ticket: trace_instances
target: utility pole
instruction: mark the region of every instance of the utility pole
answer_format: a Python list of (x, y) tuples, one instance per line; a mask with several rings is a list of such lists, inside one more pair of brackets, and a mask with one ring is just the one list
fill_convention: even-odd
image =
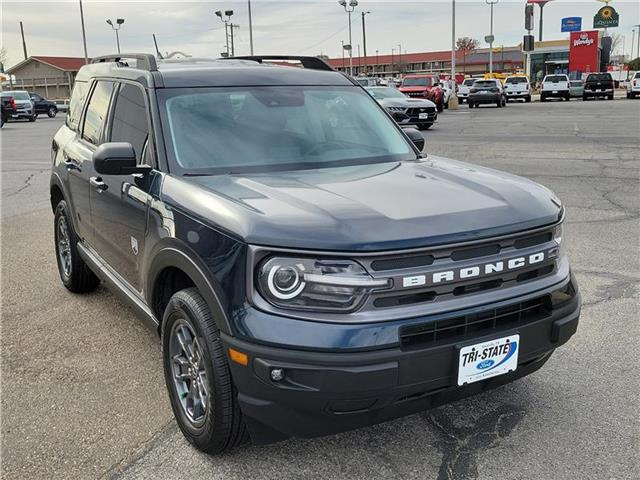
[(86, 35), (84, 19), (83, 10), (82, 0), (79, 0), (80, 14), (81, 19), (82, 35), (84, 51), (85, 64), (88, 64), (88, 57), (86, 39)]
[(365, 17), (366, 15), (371, 13), (370, 11), (366, 11), (361, 13), (362, 17), (362, 27), (363, 43), (363, 47), (364, 61), (365, 71), (367, 68), (367, 63), (368, 65), (367, 58), (366, 37)]
[(28, 57), (25, 39), (24, 35), (23, 24), (21, 20), (20, 22), (20, 26), (22, 41), (23, 47), (24, 57), (25, 61)]
[(539, 29), (539, 39), (540, 43), (542, 41), (543, 33), (543, 8), (546, 3), (551, 0), (546, 0), (548, 1), (543, 1), (537, 2), (540, 8)]
[(252, 15), (251, 4), (251, 0), (248, 0), (248, 12), (249, 26), (250, 48), (250, 53), (253, 57), (254, 53), (253, 35), (252, 22)]

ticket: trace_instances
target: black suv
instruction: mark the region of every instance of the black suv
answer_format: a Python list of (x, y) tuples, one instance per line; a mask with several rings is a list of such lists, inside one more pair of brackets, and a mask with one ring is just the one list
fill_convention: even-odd
[[(539, 369), (577, 330), (581, 302), (564, 248), (562, 204), (550, 190), (525, 179), (470, 164), (421, 154), (419, 131), (401, 129), (358, 83), (313, 57), (251, 57), (211, 60), (157, 61), (152, 55), (99, 57), (78, 72), (66, 121), (54, 137), (50, 201), (55, 214), (55, 249), (61, 280), (71, 292), (90, 292), (102, 280), (121, 295), (161, 338), (166, 383), (176, 420), (187, 439), (204, 452), (221, 452), (249, 438), (261, 444), (293, 436), (310, 437), (334, 433), (402, 416), (505, 384)], [(298, 61), (303, 69), (268, 63)]]
[(48, 117), (53, 118), (57, 115), (58, 111), (57, 105), (53, 101), (49, 100), (34, 92), (29, 92), (29, 95), (34, 105), (36, 115), (37, 114), (47, 114)]
[(593, 73), (588, 75), (584, 83), (583, 100), (587, 100), (590, 98), (605, 97), (609, 100), (614, 100), (614, 81), (610, 73)]

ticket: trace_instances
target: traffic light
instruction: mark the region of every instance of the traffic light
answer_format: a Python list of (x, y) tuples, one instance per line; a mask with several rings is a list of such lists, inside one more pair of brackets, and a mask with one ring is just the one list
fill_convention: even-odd
[(534, 36), (532, 35), (525, 35), (523, 38), (523, 51), (527, 52), (528, 51), (533, 51), (534, 49)]
[(534, 5), (532, 4), (526, 4), (525, 9), (525, 28), (528, 32), (529, 31), (533, 30), (534, 12)]

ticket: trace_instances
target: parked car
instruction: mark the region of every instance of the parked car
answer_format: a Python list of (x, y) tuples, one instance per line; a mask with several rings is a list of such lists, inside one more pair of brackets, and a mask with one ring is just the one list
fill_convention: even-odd
[(29, 95), (33, 103), (36, 114), (47, 114), (48, 117), (53, 118), (57, 115), (58, 111), (57, 105), (54, 102), (47, 99), (34, 92), (29, 92)]
[(469, 108), (477, 107), (482, 104), (494, 104), (499, 108), (506, 106), (506, 97), (502, 83), (499, 79), (483, 79), (481, 80), (476, 80), (470, 90), (468, 100)]
[(614, 99), (614, 82), (610, 73), (604, 73), (592, 73), (587, 76), (584, 83), (583, 100), (587, 100), (590, 98), (606, 97), (609, 101)]
[(401, 92), (413, 98), (425, 98), (431, 101), (436, 105), (438, 112), (442, 112), (445, 108), (444, 91), (440, 82), (439, 76), (431, 74), (410, 74), (405, 76), (399, 89)]
[(627, 98), (634, 98), (638, 95), (640, 95), (640, 71), (634, 74), (632, 78), (628, 81), (625, 87), (626, 89), (626, 94)]
[(0, 96), (5, 97), (13, 97), (16, 106), (15, 110), (10, 117), (12, 119), (20, 119), (24, 118), (29, 120), (31, 122), (35, 121), (37, 117), (34, 107), (28, 92), (20, 90), (16, 90), (14, 91), (4, 91), (0, 93)]
[(550, 75), (546, 75), (543, 80), (540, 95), (540, 101), (544, 102), (551, 98), (560, 98), (567, 101), (570, 99), (569, 86), (569, 79), (567, 75), (561, 74), (554, 74)]
[(366, 89), (378, 103), (380, 103), (393, 117), (400, 125), (415, 125), (418, 129), (423, 130), (430, 128), (437, 119), (437, 110), (435, 104), (429, 100), (417, 98), (410, 98), (405, 95), (396, 89), (391, 87), (366, 87)]
[(581, 80), (570, 80), (569, 85), (569, 92), (570, 98), (582, 98), (584, 91), (584, 82)]
[(443, 94), (444, 108), (447, 109), (449, 104), (449, 101), (452, 95), (456, 88), (454, 81), (450, 80), (441, 80), (441, 86), (443, 90)]
[(458, 87), (458, 91), (457, 95), (460, 103), (464, 103), (468, 98), (469, 92), (473, 84), (477, 79), (473, 78), (468, 78), (463, 80), (463, 81)]
[(530, 102), (532, 90), (528, 77), (519, 75), (517, 76), (510, 76), (506, 78), (503, 84), (507, 101), (518, 99), (522, 99), (526, 102)]
[[(75, 293), (91, 292), (103, 281), (159, 334), (167, 390), (178, 427), (195, 447), (207, 453), (225, 452), (250, 438), (258, 443), (331, 434), (403, 416), (493, 389), (538, 370), (578, 329), (581, 297), (566, 254), (563, 204), (550, 190), (527, 179), (472, 164), (422, 154), (425, 139), (418, 130), (400, 128), (358, 83), (339, 73), (317, 57), (270, 56), (157, 63), (153, 54), (115, 55), (95, 58), (77, 72), (67, 119), (53, 139), (50, 187), (56, 261), (63, 286)], [(265, 63), (298, 58), (304, 69)]]
[(1, 112), (0, 123), (0, 127), (4, 125), (7, 121), (13, 115), (16, 110), (16, 102), (12, 96), (0, 95)]

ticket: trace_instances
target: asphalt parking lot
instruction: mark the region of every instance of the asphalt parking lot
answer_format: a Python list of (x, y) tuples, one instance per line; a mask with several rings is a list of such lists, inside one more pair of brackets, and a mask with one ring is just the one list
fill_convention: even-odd
[(2, 333), (1, 337), (2, 479), (98, 478), (177, 479), (195, 476), (217, 479), (335, 478), (512, 479), (640, 478), (640, 400), (638, 299), (640, 218), (640, 101), (621, 100), (512, 104), (502, 109), (488, 107), (443, 112), (433, 129), (425, 132), (427, 153), (464, 160), (522, 175), (548, 186), (562, 198), (567, 210), (566, 237), (573, 268), (583, 293), (584, 306), (578, 333), (567, 345), (558, 350), (540, 371), (498, 390), (420, 414), (352, 432), (314, 440), (292, 440), (269, 446), (245, 446), (221, 457), (209, 457), (194, 450), (184, 441), (173, 420), (164, 387), (158, 339), (104, 287), (85, 297), (67, 292), (58, 279), (53, 252), (52, 215), (48, 202), (48, 172), (51, 137), (64, 120), (40, 117), (36, 123), (9, 123), (0, 131), (2, 171)]

